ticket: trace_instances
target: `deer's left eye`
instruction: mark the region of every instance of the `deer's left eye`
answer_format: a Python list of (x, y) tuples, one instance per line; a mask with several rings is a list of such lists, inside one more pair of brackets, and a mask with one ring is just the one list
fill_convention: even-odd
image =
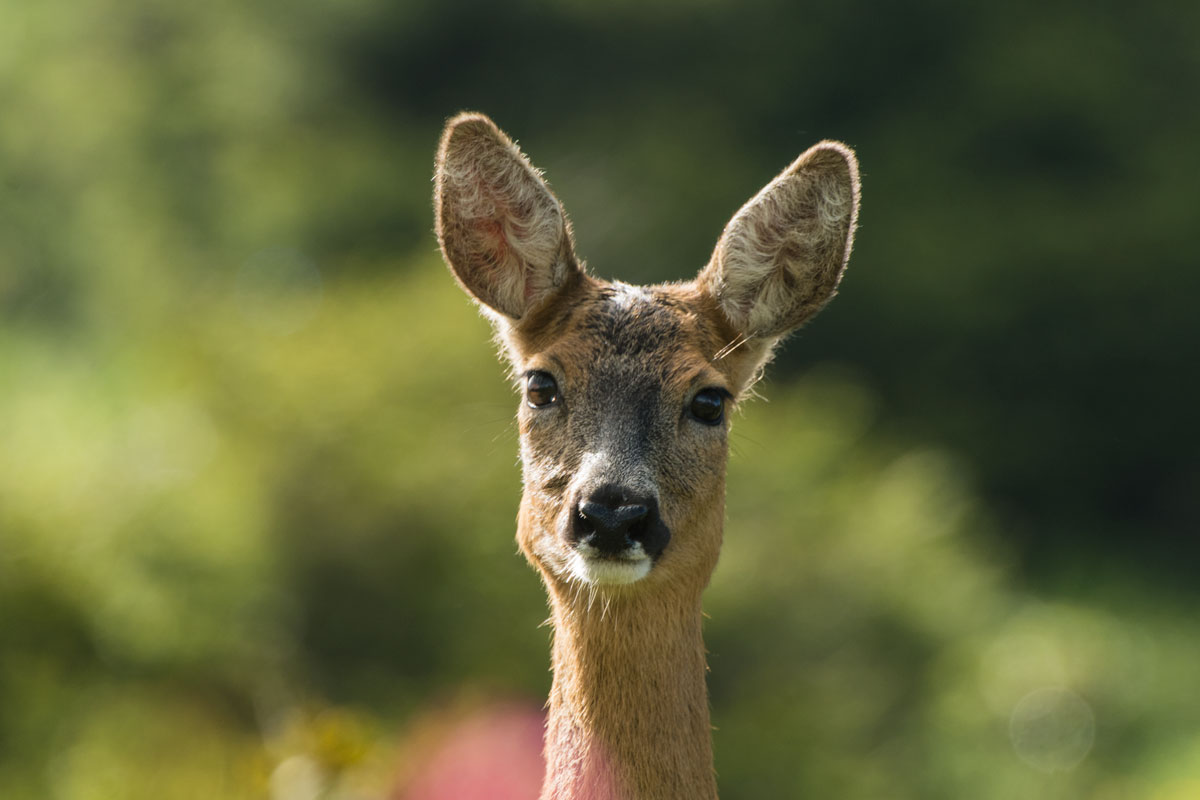
[(708, 425), (718, 425), (723, 419), (726, 393), (721, 390), (713, 388), (700, 390), (693, 398), (689, 407), (689, 413), (696, 419)]
[(558, 398), (558, 388), (555, 379), (548, 373), (541, 371), (533, 371), (527, 376), (526, 390), (527, 404), (533, 408), (545, 408), (556, 402)]

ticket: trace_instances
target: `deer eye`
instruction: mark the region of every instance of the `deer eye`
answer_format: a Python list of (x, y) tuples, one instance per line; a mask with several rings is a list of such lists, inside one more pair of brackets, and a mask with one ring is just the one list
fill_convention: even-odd
[(700, 391), (693, 398), (689, 407), (691, 416), (703, 423), (711, 425), (718, 425), (723, 419), (726, 394), (722, 389), (708, 388)]
[(527, 404), (532, 408), (545, 408), (555, 403), (558, 399), (558, 389), (555, 379), (548, 373), (541, 371), (532, 371), (527, 375), (526, 392)]

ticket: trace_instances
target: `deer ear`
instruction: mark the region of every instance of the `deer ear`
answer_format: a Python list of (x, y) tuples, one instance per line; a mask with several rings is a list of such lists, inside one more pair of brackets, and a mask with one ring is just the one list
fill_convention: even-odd
[(578, 272), (568, 226), (560, 204), (535, 169), (515, 145), (486, 115), (463, 112), (448, 122), (442, 136), (436, 160), (434, 204), (437, 236), (445, 259), (461, 286), (478, 301), (510, 318), (519, 319), (561, 288), (573, 272)]
[(696, 284), (715, 299), (732, 326), (748, 336), (773, 337), (789, 333), (817, 313), (833, 296), (849, 258), (858, 215), (860, 188), (857, 162), (852, 151), (842, 144), (825, 140), (809, 149), (738, 211), (726, 227), (715, 248), (711, 262), (701, 271)]

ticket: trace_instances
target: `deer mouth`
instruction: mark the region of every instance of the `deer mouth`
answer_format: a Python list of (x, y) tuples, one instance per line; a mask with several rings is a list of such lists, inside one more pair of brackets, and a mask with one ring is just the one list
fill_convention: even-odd
[(596, 585), (626, 585), (634, 583), (646, 577), (652, 568), (654, 560), (647, 554), (640, 544), (635, 542), (625, 549), (616, 553), (606, 552), (585, 543), (581, 543), (572, 548), (567, 561), (567, 567), (572, 576), (584, 583)]
[(583, 494), (571, 507), (571, 516), (564, 526), (563, 535), (568, 551), (566, 566), (571, 576), (588, 585), (628, 585), (641, 580), (647, 576), (670, 540), (670, 531), (660, 515), (657, 497), (653, 493), (640, 492), (612, 483), (605, 483)]

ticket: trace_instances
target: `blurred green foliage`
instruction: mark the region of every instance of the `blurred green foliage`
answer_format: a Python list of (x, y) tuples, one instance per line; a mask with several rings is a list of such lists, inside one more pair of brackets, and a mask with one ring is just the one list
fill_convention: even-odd
[(385, 796), (414, 718), (451, 697), (543, 696), (548, 683), (544, 596), (511, 540), (519, 488), (511, 397), (481, 321), (441, 267), (428, 229), (431, 156), (442, 117), (466, 106), (491, 112), (545, 168), (578, 224), (579, 247), (600, 274), (642, 281), (682, 277), (700, 265), (729, 213), (804, 146), (829, 135), (855, 144), (866, 167), (863, 230), (843, 295), (784, 353), (764, 394), (735, 421), (726, 548), (707, 601), (717, 762), (724, 797), (1189, 798), (1200, 795), (1200, 649), (1187, 556), (1196, 554), (1199, 428), (1187, 423), (1198, 401), (1195, 244), (1200, 10), (1163, 0), (1135, 6), (737, 3), (227, 2), (10, 0), (0, 11), (0, 762), (0, 798), (299, 797), (316, 785), (333, 797)]

